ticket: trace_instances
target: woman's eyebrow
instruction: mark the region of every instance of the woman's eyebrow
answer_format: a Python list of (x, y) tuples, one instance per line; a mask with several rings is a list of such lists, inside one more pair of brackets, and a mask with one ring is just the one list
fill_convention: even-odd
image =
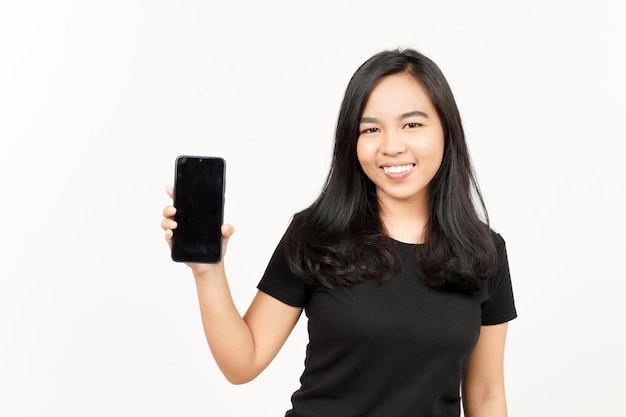
[(425, 113), (421, 111), (417, 110), (415, 110), (401, 115), (400, 119), (404, 119), (412, 117), (419, 117), (428, 118), (429, 116)]
[(360, 123), (371, 123), (373, 124), (378, 123), (378, 119), (377, 119), (373, 117), (362, 117), (360, 121)]
[[(417, 110), (409, 112), (405, 113), (404, 113), (397, 119), (400, 120), (406, 119), (412, 117), (418, 117), (429, 118), (428, 114), (418, 110)], [(379, 123), (378, 119), (374, 117), (362, 117), (360, 121), (360, 123), (373, 123), (371, 124)]]

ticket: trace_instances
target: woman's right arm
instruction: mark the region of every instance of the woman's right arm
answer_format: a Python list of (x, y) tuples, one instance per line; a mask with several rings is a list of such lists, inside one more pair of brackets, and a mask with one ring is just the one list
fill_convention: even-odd
[[(277, 354), (296, 324), (302, 312), (302, 308), (288, 305), (259, 290), (244, 316), (239, 313), (233, 301), (226, 277), (224, 265), (224, 257), (219, 264), (189, 264), (195, 279), (203, 326), (208, 345), (219, 367), (227, 379), (234, 384), (242, 384), (252, 380), (261, 373)], [(165, 231), (165, 238), (169, 245), (176, 225), (173, 217), (176, 211), (173, 206), (166, 206), (163, 213), (162, 227)], [(225, 224), (222, 228), (225, 256), (227, 243), (234, 230), (231, 225)], [(167, 191), (171, 198), (173, 189), (167, 186)]]

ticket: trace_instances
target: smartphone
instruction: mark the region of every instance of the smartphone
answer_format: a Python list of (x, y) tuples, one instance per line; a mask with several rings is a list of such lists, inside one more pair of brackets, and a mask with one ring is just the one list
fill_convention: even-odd
[(222, 157), (181, 155), (176, 158), (173, 202), (176, 212), (174, 219), (177, 223), (177, 228), (173, 230), (171, 250), (171, 257), (175, 262), (196, 263), (217, 263), (221, 261), (222, 255), (222, 239), (221, 228), (224, 217), (225, 173), (225, 161)]

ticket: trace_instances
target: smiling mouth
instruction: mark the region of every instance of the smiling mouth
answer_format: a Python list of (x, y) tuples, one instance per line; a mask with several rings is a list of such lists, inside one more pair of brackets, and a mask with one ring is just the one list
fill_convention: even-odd
[(398, 174), (407, 172), (411, 170), (415, 165), (414, 164), (410, 164), (408, 165), (386, 166), (382, 167), (383, 171), (387, 174)]

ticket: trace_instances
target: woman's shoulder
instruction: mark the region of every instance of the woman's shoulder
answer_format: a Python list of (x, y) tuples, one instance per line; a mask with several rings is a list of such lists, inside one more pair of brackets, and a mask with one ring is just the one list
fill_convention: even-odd
[(502, 235), (498, 232), (492, 228), (490, 226), (490, 233), (495, 246), (498, 251), (502, 250), (501, 249), (505, 248), (506, 244), (506, 242)]
[(309, 213), (309, 209), (304, 209), (304, 210), (297, 212), (289, 219), (289, 223), (285, 232), (285, 235), (289, 237), (295, 237), (300, 238), (305, 230), (308, 223)]

